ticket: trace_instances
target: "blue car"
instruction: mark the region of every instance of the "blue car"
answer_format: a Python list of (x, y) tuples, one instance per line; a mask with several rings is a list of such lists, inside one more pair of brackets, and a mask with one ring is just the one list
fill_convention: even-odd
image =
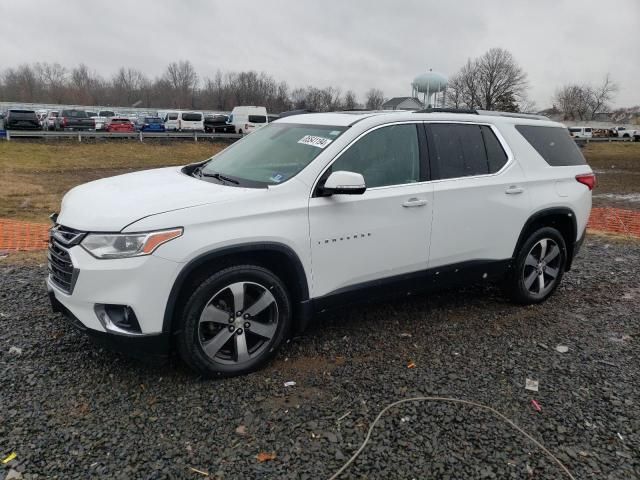
[(165, 132), (165, 126), (162, 119), (159, 117), (145, 117), (143, 122), (140, 128), (141, 131), (146, 132)]

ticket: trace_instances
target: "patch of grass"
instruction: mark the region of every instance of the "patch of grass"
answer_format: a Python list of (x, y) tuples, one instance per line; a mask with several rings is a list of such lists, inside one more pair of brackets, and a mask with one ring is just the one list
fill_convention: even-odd
[(598, 178), (598, 186), (594, 193), (594, 206), (608, 206), (637, 209), (639, 204), (614, 200), (600, 196), (604, 194), (613, 194), (624, 195), (640, 193), (640, 142), (607, 142), (597, 143), (589, 143), (582, 151), (589, 164), (596, 173)]
[(185, 164), (205, 159), (225, 148), (227, 144), (221, 143), (176, 141), (169, 143), (111, 142), (82, 143), (62, 142), (49, 143), (43, 142), (1, 141), (0, 146), (0, 217), (41, 222), (47, 222), (49, 213), (59, 210), (61, 197), (74, 186), (101, 178), (145, 169)]

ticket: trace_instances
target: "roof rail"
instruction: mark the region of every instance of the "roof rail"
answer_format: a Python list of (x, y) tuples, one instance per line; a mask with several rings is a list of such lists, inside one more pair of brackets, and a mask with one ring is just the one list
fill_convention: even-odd
[(469, 114), (478, 114), (478, 111), (474, 109), (468, 109), (446, 108), (428, 108), (420, 110), (414, 111), (414, 113), (448, 113)]
[(477, 113), (481, 115), (494, 116), (499, 116), (508, 117), (529, 119), (546, 120), (550, 120), (549, 117), (543, 115), (523, 113), (513, 112), (492, 111), (484, 110), (478, 110)]

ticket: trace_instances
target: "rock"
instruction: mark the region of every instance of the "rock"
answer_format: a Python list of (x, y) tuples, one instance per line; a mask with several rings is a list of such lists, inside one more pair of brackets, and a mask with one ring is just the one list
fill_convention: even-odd
[(22, 348), (17, 347), (15, 346), (11, 346), (9, 349), (8, 353), (11, 354), (17, 355), (17, 356), (21, 355), (23, 351)]
[(20, 480), (24, 477), (22, 475), (19, 471), (12, 469), (10, 469), (5, 478), (5, 480)]

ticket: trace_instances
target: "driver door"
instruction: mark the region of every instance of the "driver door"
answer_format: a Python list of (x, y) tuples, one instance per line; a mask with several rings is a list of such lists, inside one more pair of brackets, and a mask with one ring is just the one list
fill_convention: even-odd
[(403, 123), (379, 127), (364, 134), (339, 155), (321, 177), (320, 184), (333, 171), (349, 171), (363, 174), (367, 188), (364, 193), (323, 196), (320, 189), (316, 188), (309, 202), (309, 215), (312, 262), (312, 295), (316, 297), (353, 290), (377, 283), (381, 280), (426, 269), (428, 264), (433, 193), (432, 185), (427, 180), (427, 160), (423, 126), (415, 123)]

